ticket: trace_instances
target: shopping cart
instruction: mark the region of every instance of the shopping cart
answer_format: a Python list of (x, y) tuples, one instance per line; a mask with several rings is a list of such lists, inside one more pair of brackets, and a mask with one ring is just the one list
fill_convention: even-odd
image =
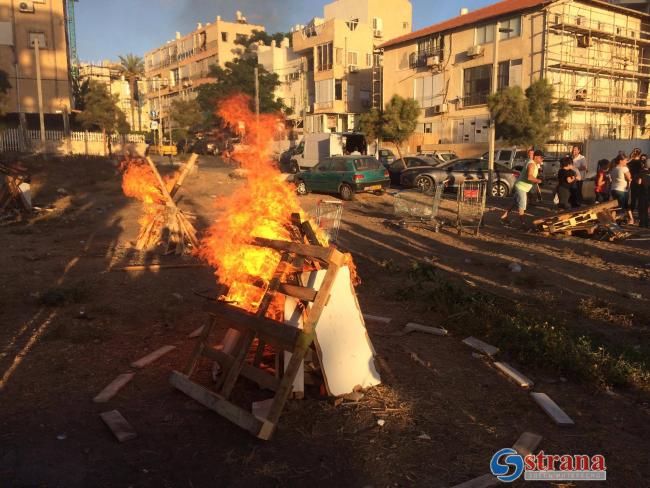
[(486, 200), (487, 180), (482, 179), (480, 180), (465, 180), (458, 186), (457, 201), (457, 225), (458, 235), (462, 234), (463, 229), (474, 230), (475, 235), (478, 235), (480, 227), (482, 223)]
[(324, 231), (327, 236), (329, 243), (336, 243), (338, 236), (343, 208), (342, 206), (342, 202), (338, 200), (320, 200), (317, 205), (316, 216), (316, 224)]
[(447, 181), (445, 181), (438, 183), (433, 187), (433, 191), (424, 192), (420, 189), (411, 189), (398, 192), (395, 196), (394, 205), (394, 212), (396, 216), (400, 218), (399, 224), (401, 228), (406, 228), (409, 224), (432, 225), (434, 232), (438, 232), (442, 225), (437, 218), (441, 198)]

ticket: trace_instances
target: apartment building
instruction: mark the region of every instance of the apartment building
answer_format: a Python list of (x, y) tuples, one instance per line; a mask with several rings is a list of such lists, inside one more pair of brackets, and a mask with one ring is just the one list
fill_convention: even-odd
[(289, 44), (289, 39), (285, 38), (278, 46), (274, 39), (270, 46), (260, 45), (257, 50), (259, 64), (269, 72), (277, 74), (280, 84), (276, 89), (275, 98), (281, 98), (290, 110), (287, 116), (287, 121), (295, 128), (302, 127), (302, 121), (305, 109), (306, 89), (304, 74), (306, 68), (303, 64), (303, 58), (292, 50)]
[(535, 80), (544, 77), (552, 83), (557, 97), (568, 101), (573, 109), (561, 132), (554, 137), (555, 143), (570, 144), (592, 138), (627, 138), (648, 137), (648, 82), (650, 78), (648, 59), (650, 44), (649, 15), (597, 0), (505, 0), (472, 12), (463, 9), (459, 16), (387, 42), (381, 46), (384, 50), (384, 99), (396, 94), (417, 99), (422, 109), (418, 131), (420, 144), (457, 144), (466, 149), (486, 150), (488, 140), (489, 112), (486, 104), (492, 85), (493, 62), (497, 51), (497, 84), (499, 88), (518, 85), (525, 89)]
[(293, 28), (292, 43), (294, 52), (302, 58), (302, 84), (305, 92), (303, 121), (305, 132), (350, 131), (357, 129), (359, 115), (372, 107), (381, 105), (381, 68), (377, 46), (390, 38), (412, 32), (412, 6), (409, 0), (338, 0), (324, 6), (323, 18), (314, 18), (306, 25)]
[[(18, 119), (18, 114), (26, 114), (31, 124), (33, 117), (28, 115), (39, 113), (38, 98), (35, 40), (39, 42), (39, 55), (43, 108), (44, 114), (56, 114), (70, 111), (71, 97), (71, 86), (69, 74), (68, 40), (66, 30), (65, 0), (36, 0), (24, 1), (0, 0), (0, 68), (7, 73), (11, 87), (5, 109), (10, 119)], [(23, 124), (26, 119), (21, 117)]]
[(133, 131), (148, 131), (151, 126), (151, 122), (149, 114), (149, 110), (146, 103), (147, 89), (148, 84), (144, 79), (137, 82), (137, 91), (136, 95), (138, 103), (133, 111), (131, 105), (131, 87), (129, 81), (120, 73), (120, 64), (115, 62), (107, 61), (103, 61), (99, 63), (80, 63), (79, 68), (79, 80), (94, 80), (106, 85), (110, 93), (118, 96), (118, 106), (124, 114), (129, 125)]
[(147, 92), (148, 108), (160, 117), (164, 125), (168, 124), (169, 107), (174, 98), (189, 99), (196, 97), (196, 90), (200, 85), (215, 81), (209, 75), (210, 66), (217, 65), (222, 67), (235, 58), (241, 47), (234, 42), (243, 37), (250, 36), (254, 30), (261, 31), (265, 29), (262, 25), (249, 24), (244, 16), (238, 11), (234, 22), (225, 21), (218, 15), (213, 23), (199, 23), (194, 31), (184, 36), (177, 32), (175, 39), (145, 54), (145, 72), (148, 83)]

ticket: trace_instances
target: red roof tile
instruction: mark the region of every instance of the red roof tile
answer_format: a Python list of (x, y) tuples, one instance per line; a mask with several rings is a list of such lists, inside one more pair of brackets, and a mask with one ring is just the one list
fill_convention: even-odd
[(385, 48), (399, 44), (432, 34), (437, 33), (472, 24), (511, 13), (544, 5), (552, 2), (552, 0), (504, 0), (502, 1), (451, 19), (424, 28), (401, 36), (388, 41), (378, 47)]

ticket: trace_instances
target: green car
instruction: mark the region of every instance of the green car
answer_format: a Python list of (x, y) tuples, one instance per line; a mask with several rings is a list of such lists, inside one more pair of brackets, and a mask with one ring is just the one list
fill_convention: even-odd
[(382, 192), (391, 185), (388, 172), (378, 160), (371, 156), (352, 156), (337, 156), (321, 160), (317, 165), (306, 171), (302, 171), (295, 175), (296, 190), (299, 195), (304, 195), (310, 192), (335, 193), (339, 194), (343, 200), (352, 200), (356, 192)]

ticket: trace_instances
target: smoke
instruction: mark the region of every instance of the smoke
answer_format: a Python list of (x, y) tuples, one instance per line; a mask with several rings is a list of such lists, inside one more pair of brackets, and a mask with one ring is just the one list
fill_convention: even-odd
[[(267, 32), (272, 33), (290, 30), (291, 25), (305, 21), (307, 19), (291, 19), (291, 13), (298, 11), (300, 6), (304, 6), (304, 0), (285, 0), (279, 1), (258, 0), (185, 0), (180, 15), (181, 22), (191, 25), (197, 22), (214, 22), (216, 16), (221, 15), (222, 19), (228, 21), (234, 21), (236, 10), (241, 11), (249, 23), (264, 25)], [(162, 0), (167, 3), (172, 0)]]

